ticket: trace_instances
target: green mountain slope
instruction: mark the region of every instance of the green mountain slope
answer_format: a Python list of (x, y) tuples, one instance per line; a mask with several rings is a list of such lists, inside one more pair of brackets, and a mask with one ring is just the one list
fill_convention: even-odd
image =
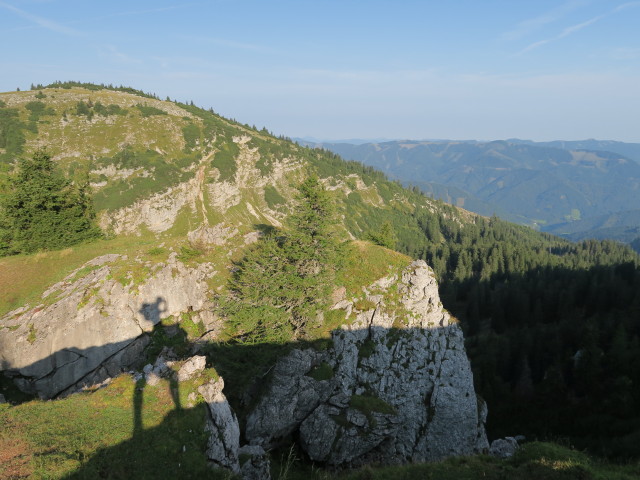
[[(263, 231), (286, 227), (296, 202), (296, 187), (311, 174), (317, 174), (335, 202), (338, 220), (333, 229), (339, 240), (368, 238), (390, 224), (397, 238), (396, 250), (427, 261), (438, 275), (444, 306), (463, 322), (478, 392), (489, 402), (489, 437), (514, 434), (545, 438), (561, 435), (578, 441), (580, 446), (618, 457), (638, 457), (637, 426), (640, 418), (633, 407), (640, 402), (639, 258), (631, 250), (611, 242), (584, 242), (577, 244), (492, 218), (485, 218), (427, 197), (415, 189), (405, 189), (369, 166), (343, 160), (333, 153), (306, 148), (192, 106), (162, 100), (127, 89), (58, 84), (37, 91), (0, 93), (0, 185), (5, 188), (16, 158), (46, 147), (58, 165), (75, 182), (89, 181), (104, 239), (63, 250), (0, 259), (0, 315), (29, 304), (49, 303), (55, 295), (42, 299), (42, 293), (96, 256), (116, 253), (124, 256), (112, 261), (112, 276), (125, 285), (140, 286), (171, 253), (188, 265), (208, 265), (219, 274), (208, 279), (211, 294), (225, 295), (232, 269)], [(385, 152), (385, 172), (398, 163), (416, 178), (421, 171), (400, 158), (402, 152), (418, 158), (426, 150), (443, 170), (443, 184), (455, 179), (463, 190), (504, 202), (525, 203), (539, 196), (544, 203), (528, 212), (536, 219), (549, 202), (564, 209), (558, 219), (571, 214), (575, 205), (591, 205), (582, 192), (564, 190), (568, 184), (558, 175), (580, 170), (575, 179), (587, 183), (603, 173), (634, 180), (635, 168), (628, 160), (547, 150), (542, 158), (533, 147), (508, 145), (503, 142), (485, 145), (413, 143), (373, 147)], [(374, 272), (377, 255), (385, 268), (390, 255), (368, 251), (353, 263), (362, 276)], [(558, 174), (546, 176), (530, 168), (533, 161)], [(241, 402), (241, 386), (227, 386), (237, 394), (230, 396)], [(473, 167), (465, 160), (472, 157), (484, 168)], [(542, 183), (549, 188), (542, 195), (535, 189)], [(368, 283), (355, 278), (358, 289)], [(488, 188), (486, 175), (495, 176)]]
[(346, 144), (323, 144), (319, 145), (352, 160), (356, 160), (375, 167), (407, 184), (440, 184), (459, 189), (457, 197), (449, 199), (455, 204), (478, 208), (477, 212), (486, 213), (489, 208), (509, 219), (532, 225), (546, 226), (568, 221), (637, 208), (640, 204), (640, 164), (617, 153), (559, 148), (554, 144), (513, 143), (508, 141), (481, 142), (427, 141), (397, 141), (375, 144), (350, 145)]
[(582, 240), (587, 238), (604, 239), (612, 239), (632, 245), (635, 240), (640, 239), (640, 210), (632, 210), (628, 211), (616, 212), (610, 214), (581, 220), (573, 222), (555, 225), (547, 230), (548, 232), (568, 238), (574, 241)]
[[(333, 176), (334, 157), (298, 146), (286, 140), (275, 138), (265, 131), (257, 131), (193, 106), (163, 101), (126, 92), (94, 87), (88, 89), (64, 84), (35, 91), (0, 94), (4, 122), (2, 128), (3, 135), (18, 138), (16, 142), (5, 142), (0, 154), (2, 174), (5, 178), (16, 155), (29, 155), (39, 148), (46, 148), (60, 168), (76, 181), (88, 180), (92, 188), (101, 227), (111, 234), (138, 234), (147, 230), (157, 235), (184, 235), (201, 227), (232, 226), (238, 230), (236, 237), (254, 230), (256, 224), (279, 225), (289, 211), (295, 185), (313, 170), (324, 178), (328, 189), (335, 192), (340, 201), (347, 229), (357, 235), (382, 223), (368, 211), (410, 211), (416, 207), (412, 194), (389, 182), (373, 183), (382, 175), (358, 164), (347, 164)], [(422, 208), (436, 205), (423, 200)]]

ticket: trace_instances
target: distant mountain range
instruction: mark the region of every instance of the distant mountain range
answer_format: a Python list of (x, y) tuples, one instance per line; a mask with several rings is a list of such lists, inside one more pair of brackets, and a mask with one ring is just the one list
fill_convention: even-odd
[(640, 144), (598, 140), (535, 142), (510, 138), (510, 140), (489, 142), (440, 140), (434, 141), (410, 141), (406, 140), (377, 143), (301, 143), (329, 150), (347, 159), (355, 160), (374, 167), (407, 185), (415, 185), (432, 196), (483, 215), (497, 215), (508, 220), (574, 238), (611, 238), (630, 243), (640, 235), (640, 215), (631, 211), (640, 210)]
[(585, 150), (613, 152), (633, 160), (640, 163), (640, 143), (628, 143), (616, 141), (591, 139), (578, 141), (565, 141), (561, 140), (548, 142), (533, 142), (528, 140), (512, 139), (506, 140), (511, 143), (558, 148), (569, 150)]

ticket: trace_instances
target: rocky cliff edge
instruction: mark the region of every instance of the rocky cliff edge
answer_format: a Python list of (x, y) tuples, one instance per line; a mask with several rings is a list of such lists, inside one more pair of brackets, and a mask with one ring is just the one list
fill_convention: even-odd
[[(372, 462), (388, 464), (438, 460), (448, 456), (478, 453), (488, 448), (484, 425), (487, 411), (485, 405), (475, 394), (471, 369), (465, 352), (462, 332), (459, 326), (441, 306), (434, 274), (424, 261), (415, 261), (399, 276), (383, 278), (367, 289), (366, 302), (342, 301), (333, 307), (344, 310), (346, 318), (352, 321), (332, 333), (332, 345), (325, 351), (296, 349), (278, 362), (273, 371), (267, 392), (247, 419), (245, 437), (249, 443), (268, 450), (292, 435), (312, 460), (335, 466), (356, 466)], [(370, 308), (357, 310), (362, 303)]]

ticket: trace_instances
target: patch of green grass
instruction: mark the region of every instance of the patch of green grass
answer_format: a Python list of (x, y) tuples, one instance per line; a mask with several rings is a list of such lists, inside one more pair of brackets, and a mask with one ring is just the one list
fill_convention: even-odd
[[(399, 272), (411, 262), (410, 258), (404, 255), (364, 241), (355, 241), (349, 243), (346, 248), (344, 265), (337, 273), (336, 284), (345, 286), (347, 290), (347, 297), (360, 295), (363, 286), (369, 285), (380, 278)], [(362, 265), (367, 265), (367, 268), (362, 268)]]
[(32, 322), (30, 325), (29, 323), (29, 331), (27, 337), (27, 341), (31, 344), (35, 343), (36, 339), (37, 330)]
[[(410, 464), (402, 466), (379, 467), (375, 466), (365, 466), (355, 470), (339, 473), (327, 471), (299, 461), (295, 461), (287, 480), (412, 480), (416, 479), (443, 480), (542, 480), (635, 480), (640, 477), (640, 464), (618, 465), (602, 463), (595, 459), (584, 456), (576, 459), (577, 452), (554, 444), (534, 442), (522, 446), (515, 458), (503, 460), (484, 455), (450, 458), (439, 462)], [(335, 416), (333, 421), (348, 428), (351, 426), (343, 416)], [(550, 453), (554, 460), (549, 459)]]
[(77, 271), (69, 281), (72, 283), (82, 278), (83, 278), (92, 272), (100, 268), (102, 266), (96, 265), (89, 265), (84, 267), (83, 267)]
[(276, 209), (278, 206), (286, 203), (286, 199), (281, 195), (275, 187), (271, 185), (266, 185), (264, 192), (264, 197), (265, 201), (270, 209)]
[(177, 259), (184, 263), (186, 263), (202, 255), (204, 253), (198, 249), (191, 246), (185, 245), (180, 246), (180, 251), (177, 256)]
[[(154, 150), (139, 151), (126, 147), (112, 157), (105, 157), (96, 161), (97, 167), (114, 165), (120, 168), (132, 169), (136, 171), (129, 177), (111, 181), (103, 188), (94, 195), (94, 202), (97, 211), (103, 210), (112, 211), (123, 207), (132, 205), (136, 201), (167, 190), (169, 187), (193, 178), (195, 172), (182, 170), (183, 166), (169, 160)], [(144, 171), (154, 173), (148, 176)], [(193, 159), (189, 159), (186, 163), (191, 163)]]
[(156, 256), (165, 255), (167, 251), (166, 248), (160, 247), (154, 247), (147, 251), (147, 255)]
[[(261, 154), (260, 158), (258, 160), (255, 165), (256, 167), (260, 172), (262, 176), (265, 176), (270, 174), (272, 170), (272, 162), (263, 154)], [(262, 153), (262, 149), (261, 152)]]
[(201, 137), (201, 131), (198, 125), (193, 123), (189, 123), (182, 128), (183, 135), (185, 142), (185, 150), (188, 151), (196, 147), (197, 143)]
[(147, 363), (153, 363), (164, 347), (170, 347), (179, 357), (183, 357), (187, 356), (190, 349), (190, 345), (187, 338), (187, 334), (183, 328), (178, 328), (176, 335), (168, 335), (165, 326), (167, 323), (167, 319), (164, 319), (161, 323), (155, 326), (151, 335), (151, 342), (145, 351)]
[(187, 334), (188, 338), (192, 339), (196, 339), (201, 337), (206, 331), (204, 324), (200, 321), (196, 323), (190, 314), (185, 312), (181, 314), (180, 326)]
[(167, 115), (167, 112), (158, 108), (152, 106), (140, 104), (136, 104), (135, 106), (140, 112), (143, 118), (144, 117), (148, 117), (156, 115)]
[(6, 104), (0, 107), (0, 149), (5, 149), (4, 153), (0, 154), (0, 163), (5, 162), (12, 162), (16, 156), (21, 154), (26, 140), (24, 132), (28, 126), (20, 120), (19, 111), (13, 108), (4, 108)]
[(310, 339), (329, 339), (331, 332), (347, 322), (345, 319), (345, 311), (341, 309), (334, 310), (331, 310), (324, 312), (324, 318), (322, 322), (310, 328), (308, 335)]
[(354, 304), (354, 308), (362, 312), (370, 310), (375, 309), (377, 305), (372, 301), (366, 298), (358, 298)]
[(80, 302), (78, 303), (77, 308), (79, 310), (86, 306), (90, 301), (92, 298), (96, 297), (97, 294), (99, 290), (99, 287), (95, 287), (86, 291), (83, 296)]
[(112, 265), (111, 272), (111, 276), (123, 286), (129, 286), (134, 288), (146, 282), (146, 280), (153, 274), (153, 265), (141, 262), (141, 261), (135, 258), (130, 258), (128, 259), (122, 259)]
[(211, 162), (211, 166), (216, 167), (220, 173), (219, 181), (225, 181), (233, 179), (237, 170), (236, 158), (239, 153), (239, 147), (233, 141), (228, 141), (224, 138), (218, 145), (219, 151), (216, 152)]
[(333, 378), (334, 374), (333, 368), (326, 362), (322, 362), (321, 364), (314, 367), (311, 371), (307, 373), (307, 377), (308, 376), (318, 381), (322, 381), (327, 380)]
[(101, 255), (116, 252), (133, 256), (142, 249), (148, 249), (154, 240), (144, 236), (138, 237), (129, 237), (124, 236), (106, 240), (98, 240), (91, 243), (81, 244), (62, 250), (0, 258), (0, 289), (3, 293), (0, 297), (0, 316), (27, 303), (32, 304), (41, 301), (40, 297), (49, 286), (62, 280), (74, 270), (80, 267), (89, 260)]
[[(18, 450), (10, 460), (29, 459), (23, 470), (32, 479), (84, 479), (105, 478), (114, 479), (203, 478), (208, 479), (229, 478), (228, 474), (212, 470), (207, 464), (205, 454), (207, 435), (203, 428), (206, 406), (201, 403), (192, 408), (183, 408), (175, 402), (170, 383), (163, 380), (155, 387), (136, 385), (128, 375), (116, 379), (107, 387), (90, 393), (78, 394), (59, 400), (45, 402), (34, 401), (11, 407), (3, 407), (0, 416), (0, 442), (6, 454), (8, 445), (18, 445)], [(186, 400), (186, 391), (181, 391), (178, 398)], [(8, 464), (4, 462), (0, 466), (0, 472)], [(179, 384), (181, 390), (187, 385)]]

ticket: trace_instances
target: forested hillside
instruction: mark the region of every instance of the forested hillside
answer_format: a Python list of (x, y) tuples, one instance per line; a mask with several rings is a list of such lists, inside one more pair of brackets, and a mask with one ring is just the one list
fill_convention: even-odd
[(612, 457), (625, 458), (638, 456), (637, 444), (640, 418), (635, 407), (640, 401), (640, 294), (640, 273), (637, 254), (611, 241), (587, 241), (572, 243), (492, 218), (478, 220), (475, 225), (461, 225), (441, 220), (425, 219), (419, 220), (432, 244), (410, 253), (425, 258), (440, 273), (443, 302), (463, 320), (477, 388), (492, 407), (488, 428), (493, 434), (502, 435), (519, 431), (542, 438), (565, 436), (580, 446)]
[[(560, 234), (571, 231), (571, 223), (599, 216), (636, 209), (639, 205), (640, 166), (637, 145), (618, 142), (556, 142), (538, 143), (515, 140), (486, 142), (462, 141), (405, 141), (353, 145), (344, 143), (307, 144), (326, 148), (348, 159), (360, 161), (379, 169), (407, 185), (415, 185), (430, 196), (484, 215), (496, 214), (504, 219)], [(619, 231), (609, 231), (613, 239), (629, 242)], [(584, 239), (590, 231), (584, 231)], [(637, 223), (626, 226), (638, 227)]]
[(544, 142), (535, 142), (527, 140), (515, 139), (507, 139), (510, 143), (542, 146), (565, 149), (566, 150), (583, 150), (609, 152), (613, 152), (640, 163), (640, 144), (607, 140), (599, 140), (591, 139), (579, 141), (566, 141), (560, 140)]
[[(610, 241), (571, 242), (491, 217), (484, 217), (427, 197), (416, 187), (407, 189), (370, 166), (346, 161), (334, 153), (304, 147), (189, 104), (167, 101), (130, 89), (71, 83), (61, 83), (28, 91), (0, 94), (0, 191), (5, 199), (12, 195), (12, 175), (17, 175), (19, 159), (29, 159), (44, 148), (74, 189), (86, 184), (105, 238), (52, 254), (20, 255), (0, 259), (1, 314), (46, 302), (46, 289), (98, 255), (119, 254), (112, 266), (116, 280), (134, 290), (151, 277), (172, 254), (179, 262), (217, 272), (206, 281), (214, 299), (232, 293), (243, 296), (251, 307), (245, 285), (233, 284), (234, 272), (251, 270), (257, 260), (249, 252), (259, 238), (272, 238), (267, 251), (281, 256), (283, 272), (293, 263), (290, 256), (311, 254), (293, 247), (291, 217), (300, 201), (298, 189), (305, 179), (316, 175), (335, 211), (336, 222), (326, 228), (336, 243), (354, 239), (372, 240), (430, 264), (438, 277), (444, 307), (462, 322), (477, 391), (488, 403), (488, 437), (523, 434), (531, 439), (570, 438), (573, 444), (616, 458), (639, 458), (640, 405), (640, 258), (629, 248)], [(223, 305), (217, 312), (235, 318), (228, 342), (273, 340), (280, 332), (262, 327), (251, 330), (250, 318), (236, 308)], [(634, 180), (637, 165), (615, 158), (585, 159), (584, 176), (595, 175), (590, 167), (600, 164)], [(274, 306), (290, 305), (294, 316), (310, 317), (304, 306), (287, 297)], [(304, 338), (304, 323), (293, 323), (283, 338)], [(512, 147), (498, 143), (485, 157), (493, 162)], [(472, 173), (458, 172), (456, 176), (468, 184), (477, 181)], [(307, 297), (328, 289), (312, 284)], [(90, 303), (96, 295), (91, 289), (82, 300)], [(566, 152), (568, 165), (579, 161)], [(367, 255), (361, 259), (363, 272), (367, 270)], [(279, 326), (281, 312), (270, 317)], [(1, 211), (6, 225), (8, 210)], [(450, 150), (471, 148), (463, 144)]]

